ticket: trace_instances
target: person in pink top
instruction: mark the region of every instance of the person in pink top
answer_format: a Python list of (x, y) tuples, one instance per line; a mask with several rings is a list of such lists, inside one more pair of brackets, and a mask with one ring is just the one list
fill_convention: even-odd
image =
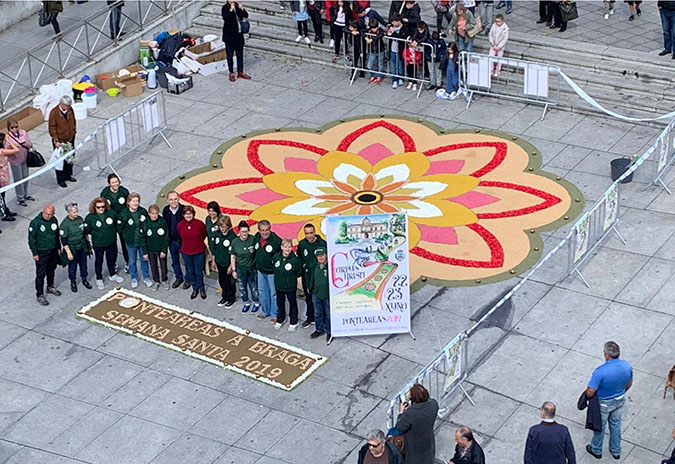
[[(12, 156), (18, 152), (16, 145), (9, 142), (9, 148), (4, 148), (7, 136), (3, 133), (0, 133), (0, 144), (3, 148), (0, 149), (0, 187), (4, 187), (10, 184), (10, 181), (8, 157)], [(2, 201), (0, 205), (0, 210), (4, 215), (1, 221), (15, 221), (16, 213), (11, 212), (6, 205), (5, 196), (5, 191), (1, 195)]]
[[(26, 131), (19, 128), (18, 121), (14, 118), (8, 118), (7, 125), (8, 132), (4, 142), (4, 149), (11, 149), (13, 143), (19, 149), (15, 154), (8, 156), (8, 159), (14, 181), (17, 182), (23, 179), (29, 175), (29, 169), (27, 165), (27, 155), (28, 151), (33, 145)], [(28, 182), (18, 185), (15, 189), (17, 203), (21, 206), (27, 206), (26, 201), (34, 201), (34, 198), (28, 194)]]

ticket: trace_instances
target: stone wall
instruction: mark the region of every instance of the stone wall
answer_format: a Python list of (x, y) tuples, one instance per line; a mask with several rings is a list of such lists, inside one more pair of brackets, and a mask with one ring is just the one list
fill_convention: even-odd
[(37, 0), (28, 0), (16, 1), (4, 0), (0, 2), (0, 31), (3, 31), (24, 19), (30, 16), (35, 16), (35, 23), (37, 28), (37, 12), (41, 7), (41, 1)]

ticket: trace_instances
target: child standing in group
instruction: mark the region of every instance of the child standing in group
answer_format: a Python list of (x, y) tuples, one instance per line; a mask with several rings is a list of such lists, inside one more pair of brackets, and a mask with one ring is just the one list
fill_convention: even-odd
[[(371, 77), (369, 83), (375, 83), (380, 84), (382, 80), (382, 75), (381, 73), (384, 69), (384, 55), (383, 30), (380, 28), (377, 20), (373, 18), (369, 20), (369, 27), (366, 35), (365, 36), (365, 41), (369, 49), (367, 66), (370, 71)], [(374, 72), (374, 68), (377, 63), (377, 72)]]
[(410, 44), (403, 52), (403, 57), (406, 67), (406, 74), (409, 80), (407, 87), (407, 89), (417, 90), (417, 82), (411, 79), (419, 79), (421, 75), (421, 71), (422, 51)]
[(425, 48), (425, 54), (428, 50), (431, 54), (426, 57), (429, 64), (430, 78), (430, 83), (427, 90), (434, 90), (438, 88), (442, 88), (442, 74), (441, 63), (444, 59), (447, 52), (447, 46), (444, 40), (440, 36), (440, 32), (434, 31), (431, 35), (430, 43), (432, 46), (431, 50), (429, 47)]
[[(504, 21), (503, 15), (499, 14), (495, 17), (495, 23), (491, 26), (490, 31), (488, 36), (490, 44), (489, 56), (503, 57), (505, 46), (508, 40), (509, 32), (508, 26)], [(494, 77), (498, 77), (501, 70), (501, 63), (495, 60), (491, 64), (491, 75)]]
[(302, 276), (303, 272), (303, 267), (302, 263), (292, 249), (292, 239), (283, 239), (281, 245), (281, 252), (277, 253), (273, 258), (274, 272), (274, 281), (275, 285), (278, 311), (277, 316), (277, 322), (274, 327), (277, 331), (281, 328), (285, 322), (286, 317), (285, 304), (286, 300), (288, 301), (290, 322), (288, 331), (292, 332), (296, 330), (298, 325), (298, 311), (297, 298), (296, 294), (298, 285), (298, 278)]
[[(341, 48), (341, 44), (346, 27), (353, 18), (352, 15), (352, 11), (349, 6), (348, 3), (342, 0), (339, 0), (331, 6), (329, 11), (330, 21), (330, 25), (333, 36), (332, 42), (334, 45), (334, 56), (332, 60), (333, 62), (337, 62)], [(349, 61), (348, 43), (345, 41), (345, 55)]]
[[(346, 34), (345, 45), (348, 48), (347, 44), (352, 43), (353, 58), (352, 63), (354, 68), (354, 73), (356, 74), (358, 68), (363, 68), (365, 65), (365, 42), (363, 39), (364, 35), (359, 27), (359, 24), (357, 20), (351, 20), (348, 26)], [(360, 69), (358, 77), (364, 77), (365, 75), (364, 71)]]
[[(148, 209), (149, 220), (143, 222), (142, 226), (142, 231), (144, 238), (142, 245), (143, 258), (149, 261), (152, 278), (154, 285), (153, 290), (158, 291), (160, 287), (161, 283), (163, 283), (165, 290), (169, 290), (168, 277), (167, 257), (169, 242), (169, 231), (167, 223), (160, 215), (159, 205), (153, 204)], [(161, 282), (160, 279), (160, 267), (161, 269)]]
[(329, 293), (328, 272), (326, 250), (323, 248), (316, 248), (315, 253), (317, 262), (311, 272), (309, 281), (309, 285), (315, 310), (315, 319), (316, 329), (310, 336), (312, 339), (317, 338), (325, 333), (328, 342), (331, 336), (330, 321), (330, 308)]
[(399, 85), (403, 83), (403, 78), (398, 76), (404, 76), (405, 71), (402, 58), (403, 46), (403, 42), (395, 39), (402, 39), (401, 33), (402, 25), (401, 17), (398, 13), (394, 13), (391, 19), (391, 23), (387, 27), (387, 36), (393, 39), (389, 41), (390, 45), (389, 59), (390, 67), (390, 72), (392, 75), (392, 88), (396, 89)]
[(451, 43), (447, 48), (447, 67), (446, 86), (444, 90), (440, 89), (436, 92), (437, 98), (449, 100), (454, 100), (456, 97), (459, 90), (458, 65), (459, 52), (455, 43)]
[(303, 41), (308, 44), (312, 43), (308, 36), (308, 22), (309, 16), (307, 8), (306, 0), (300, 0), (298, 1), (291, 1), (290, 6), (293, 16), (297, 23), (298, 35), (295, 40), (297, 42)]

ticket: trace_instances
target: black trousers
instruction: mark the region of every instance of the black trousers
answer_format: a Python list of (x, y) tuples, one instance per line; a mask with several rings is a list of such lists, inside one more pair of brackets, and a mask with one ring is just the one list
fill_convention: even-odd
[(540, 21), (550, 21), (549, 12), (551, 8), (552, 1), (541, 1), (541, 0), (537, 3), (539, 3), (539, 17)]
[[(343, 27), (333, 24), (332, 30), (333, 34), (333, 37), (335, 41), (334, 52), (335, 50), (335, 55), (340, 55), (341, 44), (344, 37), (344, 31)], [(345, 55), (349, 54), (348, 40), (345, 40)]]
[(77, 269), (79, 266), (80, 276), (82, 281), (88, 280), (87, 257), (87, 249), (70, 249), (73, 256), (73, 260), (68, 261), (68, 274), (70, 282), (76, 282)]
[(560, 3), (553, 2), (552, 4), (553, 16), (553, 24), (557, 27), (566, 28), (567, 24), (567, 21), (563, 22), (562, 19), (562, 12), (560, 8)]
[(161, 270), (161, 282), (165, 282), (168, 281), (168, 275), (167, 258), (166, 254), (169, 251), (167, 250), (164, 257), (160, 257), (159, 253), (148, 253), (148, 259), (150, 267), (152, 279), (155, 283), (160, 283), (160, 268)]
[(58, 252), (56, 248), (55, 249), (43, 251), (38, 251), (38, 261), (35, 262), (36, 268), (36, 276), (35, 281), (36, 297), (41, 297), (44, 293), (44, 281), (46, 276), (48, 288), (54, 286), (54, 276), (58, 261)]
[[(118, 233), (118, 235), (120, 242), (125, 263), (126, 264), (128, 264), (129, 259), (128, 252), (125, 241), (121, 233)], [(118, 249), (116, 245), (115, 244), (113, 262), (115, 263), (117, 262), (118, 254)]]
[(436, 23), (437, 27), (437, 31), (440, 33), (443, 29), (442, 27), (444, 18), (448, 21), (448, 27), (452, 18), (452, 14), (448, 11), (444, 12), (436, 12), (437, 18)]
[(218, 278), (219, 284), (222, 290), (222, 296), (226, 302), (234, 303), (236, 299), (236, 283), (232, 276), (227, 274), (228, 266), (222, 266), (216, 263), (218, 271)]
[(116, 244), (112, 244), (108, 246), (97, 246), (93, 247), (94, 255), (94, 264), (96, 279), (99, 280), (103, 280), (102, 272), (103, 268), (103, 261), (104, 255), (106, 262), (109, 275), (110, 276), (116, 275), (115, 262), (116, 262), (117, 250)]
[(52, 26), (55, 34), (59, 34), (60, 32), (60, 26), (57, 20), (57, 17), (59, 12), (55, 11), (49, 13), (49, 22)]
[[(56, 176), (57, 182), (63, 182), (68, 178), (72, 177), (73, 169), (73, 165), (64, 161), (63, 164), (63, 170), (55, 169)], [(69, 141), (74, 147), (74, 139)], [(57, 148), (52, 140), (53, 149)]]
[(237, 60), (237, 73), (244, 73), (244, 67), (243, 50), (244, 46), (243, 43), (237, 47), (226, 44), (226, 48), (228, 68), (230, 73), (234, 73), (234, 69), (233, 54), (236, 54)]
[(307, 20), (304, 20), (300, 21), (295, 21), (297, 22), (298, 34), (304, 36), (308, 36), (308, 22)]
[(323, 39), (322, 26), (322, 21), (320, 11), (316, 9), (309, 9), (308, 12), (313, 25), (315, 37), (320, 37), (318, 38)]
[(307, 278), (305, 274), (303, 274), (302, 279), (302, 283), (303, 291), (305, 296), (306, 308), (306, 321), (312, 322), (315, 320), (314, 311), (314, 305), (312, 299), (312, 295), (309, 290), (308, 285)]
[(283, 323), (286, 318), (285, 301), (288, 300), (289, 306), (290, 325), (294, 325), (298, 324), (298, 307), (296, 294), (295, 290), (291, 291), (282, 291), (276, 288), (276, 297), (278, 310), (277, 317), (277, 323)]

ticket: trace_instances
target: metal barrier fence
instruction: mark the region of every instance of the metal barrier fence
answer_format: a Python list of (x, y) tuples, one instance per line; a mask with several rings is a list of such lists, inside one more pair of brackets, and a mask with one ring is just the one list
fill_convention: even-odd
[(560, 67), (548, 64), (532, 62), (524, 60), (486, 55), (472, 52), (461, 52), (459, 60), (460, 89), (467, 97), (467, 109), (473, 100), (473, 95), (477, 94), (504, 98), (536, 104), (543, 104), (544, 108), (541, 118), (542, 121), (549, 107), (557, 105), (560, 100)]
[[(418, 99), (425, 84), (430, 84), (432, 72), (440, 73), (442, 77), (442, 70), (438, 69), (432, 70), (431, 67), (440, 65), (427, 59), (427, 51), (431, 57), (433, 50), (433, 45), (429, 43), (419, 43), (414, 49), (416, 53), (421, 55), (419, 63), (406, 64), (402, 52), (413, 42), (407, 39), (383, 35), (380, 42), (373, 41), (369, 44), (364, 38), (374, 38), (375, 34), (367, 33), (357, 37), (346, 31), (345, 36), (345, 49), (343, 53), (343, 62), (345, 67), (351, 70), (351, 77), (350, 84), (351, 86), (359, 73), (369, 73), (379, 76), (385, 76), (398, 80), (399, 84), (406, 81), (419, 85), (417, 92)], [(399, 47), (399, 52), (389, 52), (393, 43)], [(379, 53), (371, 53), (375, 45)], [(361, 53), (357, 54), (358, 49)]]
[(173, 148), (163, 133), (167, 126), (165, 99), (163, 92), (155, 92), (116, 116), (103, 123), (95, 133), (95, 144), (97, 165), (101, 176), (107, 167), (115, 173), (112, 163), (119, 160), (146, 142), (150, 144), (158, 137), (162, 138), (169, 148)]
[(0, 113), (30, 96), (37, 93), (41, 85), (48, 84), (66, 76), (68, 71), (87, 62), (94, 61), (95, 57), (106, 49), (117, 44), (123, 31), (129, 34), (144, 30), (145, 26), (162, 16), (168, 15), (187, 0), (126, 0), (124, 7), (120, 11), (120, 28), (116, 35), (111, 38), (110, 23), (111, 15), (118, 13), (114, 4), (86, 18), (79, 23), (63, 30), (58, 34), (4, 63), (0, 69)]
[[(453, 392), (460, 389), (474, 405), (474, 402), (461, 385), (472, 369), (469, 359), (480, 360), (481, 355), (469, 353), (471, 336), (480, 328), (517, 293), (520, 288), (546, 263), (565, 246), (569, 247), (567, 251), (567, 267), (562, 279), (575, 272), (588, 284), (580, 273), (579, 268), (593, 253), (613, 230), (625, 244), (617, 229), (621, 197), (620, 192), (622, 181), (629, 177), (661, 147), (661, 141), (673, 137), (674, 119), (660, 134), (650, 148), (634, 161), (622, 175), (618, 178), (577, 222), (561, 241), (557, 244), (480, 318), (468, 329), (460, 333), (400, 391), (391, 399), (387, 413), (387, 424), (389, 429), (395, 425), (401, 403), (406, 402), (410, 388), (416, 382), (423, 384), (430, 391), (430, 396), (439, 402), (439, 418), (448, 412), (449, 401)], [(448, 379), (448, 374), (456, 372), (447, 391), (438, 387), (439, 377)], [(459, 371), (453, 372), (453, 356), (458, 356), (461, 362)], [(666, 154), (669, 161), (675, 159), (675, 148), (670, 141), (674, 151)], [(582, 242), (587, 245), (579, 247)]]
[(669, 172), (670, 168), (675, 160), (675, 120), (673, 120), (661, 134), (658, 140), (658, 156), (653, 165), (653, 179), (652, 184), (661, 185), (669, 194), (673, 194), (663, 180), (665, 176)]

